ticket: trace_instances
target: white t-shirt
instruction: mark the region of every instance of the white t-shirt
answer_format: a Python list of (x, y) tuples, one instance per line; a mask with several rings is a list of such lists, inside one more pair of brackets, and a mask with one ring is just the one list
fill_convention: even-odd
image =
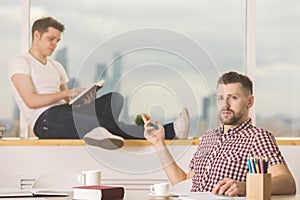
[[(29, 53), (25, 53), (27, 54), (16, 57), (10, 64), (8, 72), (8, 76), (9, 80), (16, 74), (23, 74), (31, 76), (36, 92), (40, 94), (46, 94), (59, 92), (61, 84), (68, 83), (68, 78), (66, 72), (62, 65), (58, 62), (47, 58), (47, 62), (45, 65), (41, 63), (36, 59)], [(62, 104), (67, 102), (63, 100), (51, 105), (35, 109), (31, 109), (27, 107), (25, 103), (17, 91), (12, 81), (10, 81), (16, 102), (19, 108), (22, 112), (24, 117), (29, 125), (33, 128), (35, 123), (38, 118), (44, 111), (53, 106)]]

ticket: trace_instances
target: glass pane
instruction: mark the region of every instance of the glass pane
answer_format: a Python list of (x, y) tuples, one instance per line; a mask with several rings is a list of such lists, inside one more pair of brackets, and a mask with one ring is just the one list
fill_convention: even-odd
[(201, 124), (201, 130), (205, 130), (210, 126), (214, 127), (216, 123), (216, 118), (214, 93), (216, 80), (220, 73), (230, 70), (245, 72), (244, 66), (245, 62), (245, 2), (233, 0), (220, 1), (212, 0), (199, 1), (195, 0), (188, 1), (170, 0), (163, 1), (155, 0), (150, 2), (134, 0), (121, 1), (109, 0), (90, 0), (85, 2), (69, 0), (62, 1), (56, 0), (49, 1), (31, 0), (31, 21), (43, 16), (52, 16), (65, 24), (66, 29), (61, 42), (54, 57), (64, 64), (70, 76), (84, 88), (99, 79), (106, 79), (105, 86), (98, 94), (113, 90), (120, 92), (125, 98), (124, 111), (120, 119), (131, 124), (135, 115), (141, 112), (150, 113), (153, 118), (165, 123), (174, 120), (184, 105), (189, 108), (191, 119), (191, 126), (190, 137), (200, 134), (198, 124)]
[(300, 29), (299, 25), (300, 21), (300, 2), (297, 0), (286, 1), (282, 0), (265, 0), (263, 1), (257, 1), (257, 65), (256, 88), (256, 102), (257, 124), (269, 130), (276, 136), (293, 137), (300, 137), (300, 105), (296, 98), (300, 97), (300, 87), (298, 82), (300, 71), (299, 65), (300, 61), (299, 55), (300, 51)]
[(20, 32), (21, 24), (21, 7), (20, 0), (0, 0), (0, 14), (1, 34), (0, 41), (1, 47), (0, 66), (0, 82), (1, 88), (0, 97), (1, 101), (0, 106), (0, 125), (6, 125), (7, 129), (8, 130), (4, 132), (4, 136), (17, 136), (18, 132), (19, 124), (18, 126), (19, 118), (18, 110), (17, 108), (12, 94), (7, 76), (7, 71), (10, 60), (16, 55), (20, 53), (20, 40), (21, 36)]

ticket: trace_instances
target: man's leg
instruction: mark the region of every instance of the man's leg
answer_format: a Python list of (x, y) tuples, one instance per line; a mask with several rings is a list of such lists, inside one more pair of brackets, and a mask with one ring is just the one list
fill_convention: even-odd
[[(100, 97), (95, 100), (95, 111), (97, 114), (100, 126), (104, 127), (112, 133), (125, 139), (144, 139), (144, 128), (133, 124), (126, 124), (119, 121), (119, 116), (121, 112), (123, 104), (123, 98), (120, 93), (112, 92), (114, 93), (109, 93)], [(175, 136), (174, 128), (172, 123), (164, 125), (166, 132), (166, 139), (173, 139)]]
[(119, 116), (121, 112), (123, 105), (123, 98), (121, 94), (114, 92), (113, 92), (102, 96), (96, 99), (95, 104), (95, 108), (99, 122), (100, 125), (115, 135), (122, 137), (125, 139), (145, 139), (144, 136), (144, 128), (133, 124), (126, 124), (122, 122), (119, 121)]
[(79, 113), (72, 113), (72, 107), (67, 104), (62, 104), (64, 105), (55, 106), (45, 111), (38, 119), (34, 127), (34, 132), (39, 138), (44, 139), (75, 139), (82, 138), (84, 134), (85, 134), (100, 125), (97, 119), (88, 115)]
[(144, 138), (143, 135), (144, 128), (136, 125), (132, 125), (126, 124), (122, 122), (119, 122), (119, 116), (121, 112), (123, 105), (123, 98), (121, 94), (115, 92), (111, 92), (104, 95), (96, 99), (94, 103), (82, 108), (78, 108), (78, 112), (88, 114), (97, 117), (99, 122), (99, 126), (106, 128), (110, 132), (115, 135), (123, 137), (125, 139), (140, 139)]

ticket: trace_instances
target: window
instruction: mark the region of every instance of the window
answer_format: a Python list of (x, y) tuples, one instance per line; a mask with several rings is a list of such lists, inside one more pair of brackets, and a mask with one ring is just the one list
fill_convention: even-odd
[(0, 39), (1, 43), (0, 70), (0, 80), (1, 88), (0, 97), (1, 101), (0, 108), (0, 124), (7, 126), (4, 136), (14, 136), (18, 135), (18, 120), (13, 120), (19, 118), (18, 110), (14, 101), (7, 76), (7, 67), (11, 59), (14, 55), (19, 54), (21, 50), (20, 45), (21, 35), (20, 31), (21, 27), (21, 5), (19, 0), (1, 0), (0, 13), (1, 35)]
[[(214, 103), (214, 91), (219, 73), (230, 70), (245, 72), (245, 18), (245, 2), (232, 0), (222, 1), (200, 1), (194, 0), (186, 2), (175, 0), (143, 2), (136, 0), (130, 0), (125, 2), (105, 0), (92, 0), (84, 4), (80, 2), (68, 0), (63, 2), (56, 0), (50, 2), (46, 1), (31, 0), (31, 21), (43, 16), (52, 16), (65, 24), (66, 30), (57, 51), (54, 57), (64, 63), (70, 76), (75, 79), (77, 83), (84, 87), (101, 78), (107, 79), (101, 94), (109, 90), (116, 90), (125, 96), (125, 103), (121, 120), (131, 124), (135, 115), (141, 112), (150, 113), (152, 117), (166, 123), (175, 119), (183, 105), (189, 108), (191, 117), (191, 138), (198, 133), (199, 123), (202, 130), (206, 130), (210, 126), (216, 126)], [(146, 42), (151, 45), (142, 46)]]
[[(62, 2), (57, 0), (49, 1), (31, 0), (31, 23), (36, 19), (42, 16), (53, 16), (66, 25), (66, 30), (54, 57), (63, 63), (67, 70), (70, 77), (84, 87), (102, 77), (113, 82), (107, 85), (107, 90), (116, 90), (122, 93), (127, 99), (124, 109), (129, 111), (121, 116), (123, 121), (130, 123), (137, 112), (149, 112), (153, 117), (163, 122), (172, 121), (180, 111), (180, 106), (187, 106), (191, 113), (192, 122), (191, 137), (216, 124), (216, 117), (214, 92), (216, 79), (222, 73), (229, 70), (236, 70), (245, 73), (245, 33), (246, 1), (228, 0), (224, 1), (210, 0), (200, 1), (193, 0), (186, 2), (176, 0), (141, 2), (137, 0), (129, 0), (125, 2), (104, 0), (90, 0), (86, 3), (68, 0)], [(258, 125), (268, 129), (277, 136), (299, 136), (299, 116), (296, 101), (299, 89), (296, 83), (296, 77), (299, 71), (297, 66), (299, 47), (298, 11), (299, 3), (295, 0), (287, 2), (281, 0), (271, 1), (256, 1), (257, 27), (257, 68), (255, 77), (256, 107), (256, 121)], [(1, 42), (6, 48), (0, 60), (2, 66), (1, 81), (2, 86), (1, 99), (5, 99), (5, 104), (1, 103), (1, 123), (7, 125), (9, 129), (8, 134), (13, 135), (17, 133), (18, 113), (11, 93), (6, 75), (7, 68), (10, 58), (19, 53), (21, 19), (20, 12), (20, 1), (14, 0), (2, 0), (1, 5), (1, 24), (6, 30), (1, 38)], [(164, 41), (169, 35), (170, 43), (163, 43), (166, 49), (148, 48), (124, 52), (117, 46), (109, 46), (124, 36), (133, 38), (137, 33), (137, 41), (144, 42), (147, 35), (147, 27), (151, 33), (158, 29), (157, 41)], [(153, 95), (149, 95), (149, 100), (141, 103), (139, 97), (153, 92), (161, 98), (154, 102)], [(148, 78), (142, 88), (134, 86), (134, 80), (141, 80)], [(108, 45), (106, 57), (101, 55), (97, 56), (104, 46)], [(151, 74), (143, 77), (141, 70), (147, 68)], [(153, 82), (158, 84), (151, 85), (149, 76), (158, 76)], [(130, 39), (129, 43), (121, 43), (128, 47), (136, 41)], [(175, 48), (182, 49), (182, 54), (173, 53)], [(124, 71), (115, 71), (115, 66), (121, 66)], [(188, 45), (184, 46), (180, 41)]]
[(299, 21), (300, 23), (300, 13), (298, 12), (300, 8), (300, 2), (296, 0), (289, 1), (279, 0), (266, 0), (262, 1), (257, 1), (257, 58), (256, 81), (256, 108), (257, 124), (271, 131), (275, 136), (284, 137), (300, 137), (300, 106), (298, 100), (300, 88), (298, 81), (300, 72), (299, 64), (300, 42), (299, 36), (300, 32)]
[[(121, 2), (91, 0), (85, 4), (68, 0), (61, 2), (57, 0), (43, 2), (36, 0), (31, 0), (31, 22), (42, 16), (53, 16), (66, 25), (66, 30), (54, 57), (64, 64), (71, 78), (76, 79), (81, 86), (86, 86), (105, 75), (108, 80), (116, 81), (111, 85), (119, 87), (108, 87), (107, 90), (116, 89), (127, 97), (127, 105), (123, 108), (129, 112), (123, 114), (121, 119), (131, 124), (133, 116), (138, 112), (149, 112), (153, 117), (165, 122), (173, 120), (180, 110), (180, 106), (187, 106), (191, 112), (192, 122), (192, 129), (191, 138), (200, 128), (200, 134), (207, 128), (216, 126), (216, 115), (214, 107), (214, 97), (215, 81), (219, 74), (229, 70), (244, 72), (245, 60), (245, 1), (198, 1), (194, 0), (187, 2), (174, 0), (163, 1), (140, 2), (136, 0)], [(282, 0), (265, 0), (256, 2), (256, 47), (257, 68), (255, 76), (256, 116), (256, 124), (269, 130), (277, 136), (289, 136), (296, 137), (300, 136), (299, 119), (299, 106), (297, 102), (299, 87), (297, 83), (297, 77), (299, 73), (299, 36), (300, 29), (297, 25), (300, 18), (298, 10), (300, 3), (296, 0), (287, 2)], [(1, 24), (4, 30), (0, 39), (3, 47), (0, 60), (1, 66), (1, 86), (0, 123), (6, 125), (8, 129), (5, 134), (11, 136), (17, 136), (19, 114), (9, 87), (9, 82), (7, 78), (7, 67), (11, 58), (20, 53), (21, 5), (19, 0), (1, 0)], [(173, 47), (168, 43), (164, 51), (152, 48), (124, 53), (117, 48), (109, 48), (108, 58), (99, 58), (93, 62), (91, 67), (86, 67), (96, 52), (101, 50), (101, 44), (108, 44), (126, 33), (132, 37), (135, 31), (139, 32), (139, 42), (147, 35), (142, 30), (150, 27), (155, 28), (162, 32), (160, 39), (166, 39), (170, 33), (173, 40), (185, 38), (189, 42), (197, 47), (183, 55), (175, 55), (170, 51)], [(133, 70), (138, 66), (153, 68), (153, 75), (161, 74), (161, 79), (155, 81), (166, 79), (164, 83), (152, 85), (147, 84), (140, 88), (132, 86), (132, 79), (143, 78), (138, 70)], [(148, 102), (138, 103), (139, 96), (154, 90), (161, 97), (154, 103)], [(120, 64), (124, 70), (118, 74), (112, 68)], [(186, 86), (190, 89), (188, 95), (184, 95)], [(200, 59), (208, 61), (198, 65)], [(122, 82), (116, 82), (118, 76), (122, 78)], [(201, 55), (199, 60), (193, 60), (197, 55)], [(85, 71), (84, 75), (78, 76), (81, 71)], [(173, 41), (174, 47), (178, 41)], [(175, 76), (176, 80), (170, 79)], [(194, 100), (191, 104), (190, 99)]]

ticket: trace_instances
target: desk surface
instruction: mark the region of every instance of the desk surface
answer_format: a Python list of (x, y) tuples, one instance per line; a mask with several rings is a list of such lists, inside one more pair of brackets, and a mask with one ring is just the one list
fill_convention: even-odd
[[(124, 200), (138, 200), (136, 199), (143, 200), (152, 200), (156, 199), (150, 196), (149, 195), (149, 191), (142, 191), (144, 190), (138, 191), (129, 190), (125, 192), (125, 196)], [(271, 200), (300, 200), (300, 194), (296, 194), (298, 195), (280, 195), (272, 196)], [(44, 199), (48, 200), (72, 200), (72, 195), (68, 196), (70, 197), (48, 197)], [(177, 200), (180, 198), (176, 197), (171, 197), (170, 200)], [(247, 198), (239, 197), (235, 199), (246, 199)], [(197, 198), (197, 200), (200, 199), (202, 198)], [(206, 197), (205, 200), (207, 200)], [(217, 197), (216, 199), (218, 199)], [(230, 199), (229, 197), (228, 199)]]
[[(149, 191), (126, 191), (125, 198), (125, 200), (134, 200), (138, 199), (143, 200), (152, 200), (155, 199), (150, 196), (149, 195)], [(300, 194), (296, 194), (298, 195), (284, 195), (272, 196), (271, 200), (300, 200)], [(168, 198), (170, 199), (177, 200), (181, 198), (176, 197), (171, 197), (173, 198)], [(235, 199), (244, 199), (246, 200), (246, 197), (240, 197), (238, 198)], [(198, 200), (202, 198), (194, 198)], [(220, 198), (215, 198), (218, 199), (222, 199)], [(207, 200), (206, 197), (205, 200)], [(229, 198), (227, 199), (232, 199), (230, 198)], [(192, 197), (191, 199), (193, 199)]]
[[(155, 198), (154, 198), (149, 195), (149, 191), (145, 191), (143, 190), (137, 191), (129, 190), (125, 192), (125, 196), (124, 200), (155, 200)], [(11, 200), (21, 200), (19, 199), (28, 200), (32, 200), (36, 199), (41, 200), (39, 199), (54, 200), (72, 200), (72, 193), (70, 196), (66, 197), (48, 197), (42, 198), (44, 197), (33, 198), (35, 197), (29, 198), (31, 197), (25, 198), (2, 198), (0, 199)], [(280, 195), (272, 196), (271, 200), (300, 200), (300, 194), (296, 194), (298, 195)], [(232, 200), (246, 200), (246, 197), (242, 197), (232, 198), (229, 197), (228, 196), (228, 200), (234, 199)], [(195, 197), (189, 197), (189, 199), (201, 200), (201, 197), (199, 196)], [(183, 198), (174, 197), (170, 197), (169, 200), (178, 200)], [(214, 197), (210, 199), (223, 199), (227, 199), (227, 198), (222, 197), (218, 197), (214, 198)], [(202, 199), (204, 200), (208, 200), (207, 196), (205, 195), (206, 196)]]

